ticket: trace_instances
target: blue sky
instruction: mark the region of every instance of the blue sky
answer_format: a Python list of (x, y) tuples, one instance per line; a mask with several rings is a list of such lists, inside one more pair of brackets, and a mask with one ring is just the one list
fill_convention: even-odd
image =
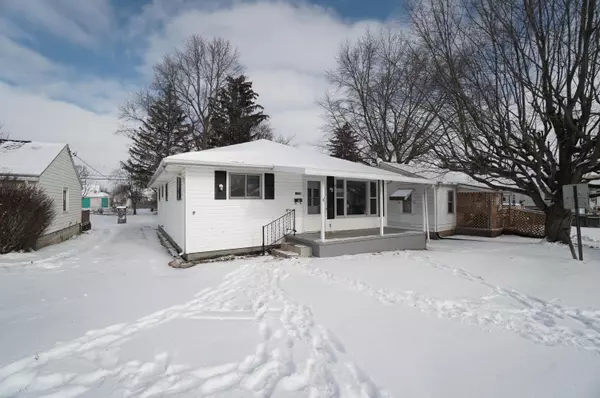
[(165, 54), (174, 50), (192, 33), (210, 37), (220, 36), (229, 40), (239, 49), (242, 62), (277, 132), (286, 136), (295, 135), (299, 144), (314, 143), (322, 137), (320, 113), (316, 101), (328, 88), (323, 71), (335, 66), (335, 53), (343, 41), (358, 38), (368, 27), (377, 29), (404, 16), (401, 1), (326, 0), (309, 2), (286, 1), (160, 0), (0, 0), (0, 122), (14, 138), (66, 142), (92, 165), (108, 173), (126, 158), (127, 139), (113, 134), (119, 125), (118, 106), (150, 79), (153, 64)]

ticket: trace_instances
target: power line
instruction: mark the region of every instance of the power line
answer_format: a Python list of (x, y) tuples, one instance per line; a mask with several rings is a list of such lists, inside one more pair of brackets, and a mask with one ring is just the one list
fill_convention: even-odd
[(75, 152), (71, 152), (72, 155), (77, 158), (82, 162), (89, 167), (98, 174), (106, 179), (110, 179), (110, 177), (108, 177), (102, 173), (100, 172), (84, 160), (80, 157)]

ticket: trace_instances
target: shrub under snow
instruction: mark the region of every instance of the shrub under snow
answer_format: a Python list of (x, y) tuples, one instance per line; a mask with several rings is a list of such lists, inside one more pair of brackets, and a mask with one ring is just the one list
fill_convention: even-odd
[(42, 188), (35, 184), (27, 184), (11, 179), (5, 178), (0, 180), (0, 253), (7, 253), (12, 251), (27, 250), (34, 248), (36, 242), (55, 217), (55, 213), (52, 199), (45, 194)]

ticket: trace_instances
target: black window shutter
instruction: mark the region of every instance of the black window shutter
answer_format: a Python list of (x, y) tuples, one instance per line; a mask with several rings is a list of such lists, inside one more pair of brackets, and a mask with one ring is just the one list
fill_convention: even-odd
[(227, 180), (227, 171), (215, 171), (215, 184), (214, 188), (215, 192), (215, 199), (223, 200), (227, 198), (226, 184)]
[(335, 219), (335, 178), (328, 175), (327, 180), (327, 219)]
[(274, 175), (273, 173), (272, 173), (265, 173), (264, 178), (265, 176), (265, 199), (275, 199)]

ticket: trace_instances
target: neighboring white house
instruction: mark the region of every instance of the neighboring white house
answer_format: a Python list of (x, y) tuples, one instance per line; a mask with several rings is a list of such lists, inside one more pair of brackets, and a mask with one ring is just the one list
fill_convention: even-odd
[[(427, 179), (435, 182), (434, 186), (426, 187), (394, 182), (387, 187), (390, 192), (395, 189), (403, 189), (418, 193), (405, 200), (396, 200), (390, 199), (388, 218), (388, 225), (394, 227), (422, 230), (423, 193), (426, 188), (427, 193), (429, 214), (429, 230), (442, 236), (453, 234), (456, 228), (456, 192), (499, 192), (486, 185), (474, 180), (466, 174), (436, 168), (430, 165), (411, 165), (383, 162), (379, 164), (380, 168), (410, 177)], [(504, 204), (534, 208), (534, 201), (526, 195), (509, 192), (502, 192)]]
[(56, 143), (6, 141), (0, 144), (0, 176), (9, 176), (23, 182), (38, 184), (53, 201), (56, 217), (38, 241), (36, 248), (40, 248), (52, 244), (60, 242), (80, 233), (81, 215), (81, 193), (82, 187), (76, 171), (68, 145)]
[(432, 184), (424, 179), (406, 177), (396, 173), (323, 155), (311, 149), (301, 149), (264, 140), (259, 140), (246, 143), (196, 152), (189, 152), (168, 157), (162, 160), (149, 185), (157, 190), (159, 225), (187, 259), (230, 253), (255, 251), (261, 248), (263, 241), (263, 226), (287, 214), (293, 213), (297, 233), (316, 232), (321, 242), (325, 241), (326, 232), (371, 229), (377, 228), (383, 236), (387, 220), (379, 210), (385, 206), (385, 185), (379, 181), (398, 181), (415, 184)]

